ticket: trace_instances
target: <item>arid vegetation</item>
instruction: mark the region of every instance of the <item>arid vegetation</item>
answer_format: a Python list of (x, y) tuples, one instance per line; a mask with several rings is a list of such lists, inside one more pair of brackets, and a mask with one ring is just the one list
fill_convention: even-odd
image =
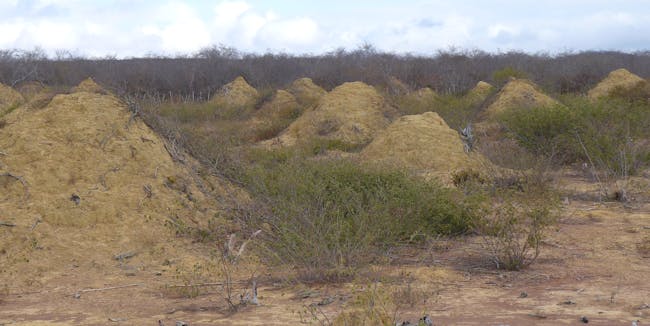
[[(298, 310), (300, 321), (324, 325), (393, 324), (411, 316), (401, 310), (424, 309), (440, 295), (439, 282), (456, 282), (475, 273), (517, 278), (529, 272), (546, 252), (572, 244), (557, 244), (552, 235), (575, 219), (571, 201), (600, 205), (619, 204), (626, 209), (638, 209), (650, 200), (646, 182), (650, 159), (650, 87), (642, 76), (650, 76), (648, 54), (591, 52), (551, 56), (516, 53), (442, 52), (432, 58), (379, 53), (367, 46), (354, 51), (340, 51), (320, 56), (248, 55), (226, 48), (209, 48), (191, 57), (130, 59), (45, 58), (40, 52), (0, 51), (0, 109), (0, 226), (3, 236), (0, 250), (1, 284), (8, 294), (40, 289), (48, 283), (63, 280), (69, 256), (100, 283), (103, 269), (118, 261), (119, 276), (142, 277), (145, 271), (166, 271), (156, 289), (162, 297), (197, 299), (215, 291), (221, 300), (216, 311), (225, 316), (258, 304), (257, 286), (306, 289), (296, 296), (311, 299), (312, 288), (325, 284), (343, 292)], [(648, 241), (637, 228), (627, 233), (638, 235), (632, 251), (647, 263)], [(394, 271), (432, 267), (429, 283), (413, 288), (423, 277)], [(578, 175), (594, 192), (562, 186), (568, 175)], [(329, 304), (338, 308), (323, 312)]]

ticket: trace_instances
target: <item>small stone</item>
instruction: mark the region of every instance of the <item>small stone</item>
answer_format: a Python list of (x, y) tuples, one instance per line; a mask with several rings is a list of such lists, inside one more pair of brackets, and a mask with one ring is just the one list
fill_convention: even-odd
[(524, 298), (528, 297), (528, 296), (527, 292), (523, 291), (524, 292), (521, 292), (519, 296), (520, 298)]
[(581, 320), (581, 322), (585, 323), (589, 323), (589, 321), (587, 317), (586, 316), (582, 316), (580, 320)]

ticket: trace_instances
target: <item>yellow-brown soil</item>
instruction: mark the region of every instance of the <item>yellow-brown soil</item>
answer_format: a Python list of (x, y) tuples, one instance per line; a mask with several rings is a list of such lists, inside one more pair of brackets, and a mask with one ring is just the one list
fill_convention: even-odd
[(394, 122), (385, 130), (379, 133), (371, 143), (363, 149), (360, 155), (361, 160), (369, 163), (393, 166), (399, 169), (407, 169), (418, 174), (438, 177), (448, 182), (451, 173), (459, 170), (472, 168), (478, 169), (481, 164), (479, 154), (466, 152), (462, 141), (458, 133), (449, 127), (441, 117), (435, 112), (427, 112), (423, 114), (403, 116)]
[(313, 83), (312, 79), (308, 78), (301, 78), (294, 81), (287, 89), (288, 92), (295, 96), (297, 101), (304, 106), (309, 106), (317, 104), (320, 99), (327, 93), (324, 89), (317, 85)]
[[(177, 267), (197, 259), (187, 245), (187, 241), (175, 236), (176, 232), (183, 232), (186, 226), (205, 225), (217, 216), (218, 208), (196, 185), (202, 185), (188, 168), (172, 159), (168, 151), (175, 151), (139, 119), (133, 117), (121, 101), (104, 91), (98, 92), (79, 91), (69, 94), (55, 96), (47, 106), (37, 111), (21, 107), (6, 116), (6, 124), (0, 132), (0, 221), (13, 225), (0, 227), (0, 289), (11, 292), (41, 289), (53, 285), (64, 287), (75, 286), (82, 287), (103, 286), (122, 279), (126, 273), (149, 274), (161, 268), (164, 261), (175, 261)], [(134, 258), (116, 262), (115, 255), (127, 252), (137, 254)], [(74, 89), (98, 90), (85, 84)], [(70, 279), (70, 274), (80, 276)]]
[(613, 71), (609, 73), (607, 77), (597, 84), (593, 89), (589, 90), (588, 95), (589, 99), (595, 99), (607, 96), (609, 95), (611, 91), (618, 87), (625, 89), (633, 88), (640, 83), (644, 82), (644, 79), (632, 73), (627, 70), (622, 68)]
[(245, 79), (240, 76), (230, 83), (224, 85), (213, 97), (211, 101), (221, 107), (224, 107), (230, 109), (245, 109), (255, 104), (258, 99), (259, 95), (258, 91), (247, 83)]
[(389, 123), (387, 116), (391, 114), (391, 109), (381, 95), (372, 87), (360, 82), (352, 82), (343, 84), (324, 96), (316, 107), (307, 111), (295, 121), (276, 139), (272, 139), (268, 143), (292, 146), (299, 142), (308, 141), (316, 138), (340, 141), (352, 145), (360, 145), (370, 142), (378, 132), (386, 127)]
[(545, 94), (532, 82), (524, 79), (512, 79), (497, 93), (493, 102), (487, 107), (483, 113), (488, 119), (495, 119), (499, 114), (511, 109), (522, 109), (538, 107), (546, 107), (559, 104), (556, 100)]

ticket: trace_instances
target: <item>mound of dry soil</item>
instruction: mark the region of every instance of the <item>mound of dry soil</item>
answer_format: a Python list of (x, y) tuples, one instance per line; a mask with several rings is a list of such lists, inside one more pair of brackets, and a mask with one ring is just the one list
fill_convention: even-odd
[(21, 94), (12, 88), (0, 83), (0, 118), (4, 115), (10, 110), (23, 103), (25, 100)]
[(378, 132), (386, 127), (390, 123), (387, 117), (392, 114), (391, 109), (381, 95), (372, 87), (360, 82), (349, 82), (337, 87), (321, 99), (318, 106), (307, 111), (295, 121), (277, 138), (268, 141), (275, 144), (290, 146), (300, 142), (308, 141), (316, 138), (340, 141), (352, 145), (361, 145), (370, 142)]
[(327, 94), (325, 90), (319, 86), (313, 83), (312, 79), (308, 78), (301, 78), (294, 81), (287, 89), (288, 92), (295, 96), (296, 100), (303, 106), (309, 106), (317, 103), (323, 96)]
[(518, 109), (553, 106), (559, 104), (556, 100), (545, 94), (531, 81), (523, 79), (512, 79), (497, 93), (494, 101), (487, 107), (483, 113), (489, 119), (495, 119), (499, 114), (511, 109)]
[(493, 91), (494, 87), (490, 84), (484, 81), (480, 81), (466, 94), (466, 98), (470, 99), (471, 101), (476, 103), (485, 101)]
[(233, 81), (225, 85), (213, 96), (212, 101), (222, 107), (239, 109), (253, 106), (256, 102), (259, 96), (258, 91), (247, 83), (243, 77), (239, 76)]
[(368, 163), (379, 164), (401, 168), (405, 168), (420, 175), (440, 177), (444, 181), (448, 181), (451, 174), (456, 171), (471, 168), (478, 169), (481, 165), (481, 160), (478, 154), (466, 152), (462, 141), (458, 133), (449, 127), (441, 117), (436, 112), (427, 112), (422, 114), (404, 116), (395, 121), (385, 130), (378, 134), (374, 140), (360, 152), (360, 159)]
[(107, 92), (90, 77), (81, 82), (81, 83), (72, 89), (72, 92), (79, 92), (100, 93), (104, 93)]
[(618, 69), (609, 73), (608, 76), (599, 83), (592, 89), (588, 93), (588, 97), (591, 99), (595, 99), (607, 96), (616, 88), (630, 89), (641, 83), (645, 82), (644, 79), (632, 73), (625, 69)]
[[(218, 211), (197, 185), (201, 185), (187, 167), (172, 159), (173, 149), (139, 119), (133, 117), (121, 101), (104, 91), (100, 91), (88, 81), (75, 88), (77, 92), (56, 96), (41, 110), (31, 110), (21, 107), (6, 116), (7, 123), (0, 133), (0, 221), (9, 226), (0, 226), (0, 288), (40, 287), (47, 283), (56, 284), (56, 279), (73, 274), (96, 283), (83, 286), (103, 286), (109, 280), (124, 274), (127, 267), (134, 274), (153, 268), (160, 268), (165, 259), (183, 261), (191, 256), (183, 246), (184, 241), (176, 238), (175, 233), (185, 231), (185, 226), (207, 222)], [(136, 254), (128, 261), (136, 265), (117, 263), (113, 256), (126, 252)]]

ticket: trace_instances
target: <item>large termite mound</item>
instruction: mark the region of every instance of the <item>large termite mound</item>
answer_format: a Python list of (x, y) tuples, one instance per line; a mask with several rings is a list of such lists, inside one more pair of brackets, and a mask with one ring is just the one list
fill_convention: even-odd
[(448, 126), (442, 118), (435, 112), (427, 112), (422, 114), (402, 116), (394, 122), (385, 130), (379, 133), (375, 139), (360, 152), (360, 160), (373, 164), (380, 164), (386, 166), (409, 170), (417, 174), (428, 176), (435, 176), (447, 181), (454, 172), (466, 169), (477, 169), (481, 167), (482, 161), (478, 154), (468, 151), (459, 134)]
[(223, 86), (213, 97), (211, 101), (218, 106), (228, 110), (246, 110), (255, 105), (259, 97), (259, 93), (255, 88), (248, 84), (243, 77), (240, 76), (231, 82)]
[(522, 109), (553, 106), (560, 103), (540, 90), (539, 87), (529, 80), (521, 79), (511, 79), (496, 95), (494, 101), (487, 107), (483, 113), (489, 119), (493, 119), (502, 113), (512, 109)]
[(309, 78), (301, 78), (294, 81), (287, 89), (288, 92), (295, 96), (296, 100), (303, 106), (309, 106), (317, 104), (320, 99), (327, 93), (323, 88), (317, 85)]
[(307, 111), (295, 121), (276, 139), (271, 140), (272, 143), (290, 146), (302, 142), (319, 139), (339, 141), (353, 146), (366, 144), (372, 140), (375, 135), (389, 124), (389, 118), (393, 112), (382, 96), (372, 87), (360, 82), (349, 82), (336, 88), (322, 98), (317, 106)]
[(632, 89), (640, 84), (647, 83), (644, 79), (632, 73), (625, 69), (618, 69), (609, 73), (607, 77), (600, 82), (592, 89), (588, 93), (588, 97), (591, 99), (596, 99), (609, 96), (611, 92), (618, 88), (623, 89)]
[(129, 261), (139, 266), (133, 273), (149, 268), (159, 268), (165, 259), (186, 259), (184, 241), (174, 235), (186, 231), (188, 226), (206, 223), (219, 211), (208, 194), (215, 188), (200, 180), (188, 167), (189, 161), (130, 112), (121, 100), (85, 81), (73, 93), (56, 95), (46, 106), (37, 110), (20, 107), (6, 117), (6, 124), (0, 131), (0, 220), (5, 226), (0, 226), (0, 287), (40, 286), (70, 273), (79, 273), (80, 279), (93, 278), (94, 285), (105, 285), (105, 279), (124, 276), (124, 264), (116, 264), (114, 257), (122, 253), (137, 255)]

